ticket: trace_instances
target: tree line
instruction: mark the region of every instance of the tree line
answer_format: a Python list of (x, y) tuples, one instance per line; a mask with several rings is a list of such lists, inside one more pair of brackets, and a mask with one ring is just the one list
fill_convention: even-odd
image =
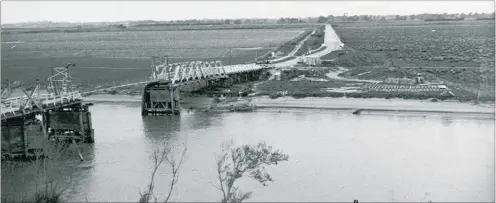
[(455, 19), (494, 19), (494, 12), (492, 13), (462, 13), (450, 14), (446, 13), (438, 14), (429, 14), (429, 13), (410, 15), (358, 15), (348, 16), (346, 13), (342, 15), (333, 15), (301, 18), (287, 17), (282, 17), (278, 19), (195, 19), (187, 20), (165, 21), (161, 22), (153, 21), (149, 21), (145, 23), (145, 21), (139, 22), (141, 23), (150, 24), (163, 24), (186, 25), (227, 25), (231, 24), (235, 25), (242, 24), (287, 24), (310, 23), (324, 23), (341, 22), (345, 21), (349, 22), (366, 21), (395, 21), (418, 20), (432, 20)]

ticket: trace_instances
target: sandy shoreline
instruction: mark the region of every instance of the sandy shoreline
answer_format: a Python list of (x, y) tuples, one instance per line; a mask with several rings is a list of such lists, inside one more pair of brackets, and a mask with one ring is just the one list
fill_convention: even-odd
[[(252, 103), (258, 107), (263, 108), (296, 108), (342, 110), (351, 110), (359, 108), (378, 111), (394, 111), (415, 112), (462, 113), (470, 113), (493, 114), (495, 113), (495, 104), (483, 104), (463, 103), (456, 101), (445, 101), (433, 102), (426, 100), (385, 99), (379, 99), (371, 98), (367, 99), (351, 98), (313, 98), (311, 97), (296, 99), (289, 97), (283, 97), (275, 99), (271, 99), (266, 96), (253, 97)], [(103, 103), (141, 103), (141, 96), (115, 95), (93, 95), (84, 98), (84, 102)], [(202, 106), (203, 101), (198, 104)]]

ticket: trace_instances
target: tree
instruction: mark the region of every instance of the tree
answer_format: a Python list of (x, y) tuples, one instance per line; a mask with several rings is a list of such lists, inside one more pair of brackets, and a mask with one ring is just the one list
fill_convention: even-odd
[(233, 146), (232, 142), (223, 145), (223, 154), (217, 157), (217, 162), (218, 184), (217, 189), (221, 191), (223, 196), (221, 202), (224, 203), (230, 202), (231, 203), (239, 203), (250, 198), (252, 193), (250, 192), (242, 192), (235, 184), (236, 181), (246, 175), (262, 184), (264, 186), (266, 186), (268, 182), (272, 182), (273, 180), (269, 174), (265, 170), (265, 166), (276, 165), (280, 162), (288, 160), (288, 155), (283, 154), (280, 150), (273, 150), (271, 146), (268, 146), (263, 142), (256, 145), (244, 145), (237, 147), (231, 147)]
[(372, 20), (371, 16), (365, 15), (361, 15), (363, 16), (360, 16), (363, 21), (371, 21)]
[(229, 19), (225, 19), (227, 20), (224, 20), (224, 24), (231, 24), (231, 21)]
[(323, 16), (319, 16), (317, 20), (318, 23), (323, 23), (327, 22), (327, 18)]
[(357, 15), (355, 15), (351, 17), (348, 17), (348, 20), (355, 22), (359, 20), (361, 18)]
[(327, 18), (328, 20), (328, 22), (333, 22), (334, 20), (334, 16), (333, 15), (329, 15)]
[(150, 202), (153, 198), (156, 203), (157, 199), (153, 192), (154, 188), (154, 183), (155, 175), (159, 167), (165, 160), (171, 168), (171, 181), (168, 192), (164, 201), (164, 203), (168, 202), (175, 185), (177, 184), (179, 176), (179, 170), (181, 166), (184, 162), (186, 157), (187, 147), (185, 146), (178, 161), (174, 156), (173, 146), (168, 143), (167, 142), (162, 150), (157, 150), (153, 153), (154, 167), (151, 176), (150, 182), (146, 191), (143, 193), (140, 192), (140, 196), (139, 203), (146, 203)]
[(415, 20), (415, 15), (410, 15), (409, 18), (411, 20)]
[(235, 20), (234, 19), (234, 24), (242, 24), (242, 21), (239, 19)]
[(283, 24), (286, 23), (286, 19), (285, 18), (282, 18), (278, 19), (277, 23), (279, 24)]

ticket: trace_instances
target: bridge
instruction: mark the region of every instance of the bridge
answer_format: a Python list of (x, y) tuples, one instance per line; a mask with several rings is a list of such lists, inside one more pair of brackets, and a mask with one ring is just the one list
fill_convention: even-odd
[[(22, 86), (13, 88), (20, 89), (24, 95), (20, 96), (10, 97), (13, 89), (9, 82), (9, 87), (2, 90), (1, 112), (2, 158), (28, 157), (33, 156), (38, 152), (42, 151), (45, 141), (51, 139), (76, 142), (77, 141), (90, 143), (94, 142), (94, 134), (91, 123), (91, 114), (88, 108), (91, 104), (84, 104), (81, 93), (73, 89), (69, 72), (69, 67), (74, 67), (74, 64), (70, 64), (65, 67), (56, 67), (52, 68), (53, 75), (48, 78), (48, 87), (42, 88), (38, 80), (35, 87), (29, 92)], [(37, 116), (41, 116), (41, 120), (36, 119)]]
[(142, 115), (155, 114), (179, 114), (180, 106), (180, 92), (193, 92), (209, 86), (228, 87), (236, 83), (259, 80), (265, 70), (273, 67), (268, 65), (246, 64), (224, 66), (221, 61), (204, 62), (200, 61), (168, 64), (165, 58), (153, 57), (153, 63), (154, 71), (152, 75), (152, 80), (146, 84), (143, 92), (142, 103)]
[[(228, 87), (236, 83), (240, 83), (259, 80), (267, 70), (276, 67), (296, 65), (299, 59), (295, 59), (269, 64), (256, 64), (224, 65), (219, 61), (213, 61), (207, 62), (199, 61), (176, 63), (168, 63), (166, 57), (152, 57), (152, 73), (148, 81), (139, 82), (85, 92), (79, 92), (72, 87), (72, 79), (69, 73), (70, 68), (76, 65), (70, 64), (65, 67), (57, 67), (52, 69), (53, 75), (48, 78), (49, 85), (43, 90), (38, 80), (36, 87), (29, 92), (21, 86), (22, 96), (12, 96), (11, 87), (3, 89), (1, 94), (2, 100), (0, 105), (2, 130), (2, 156), (6, 154), (10, 156), (22, 155), (26, 156), (41, 148), (39, 142), (49, 139), (78, 141), (90, 143), (94, 142), (94, 134), (91, 123), (91, 114), (88, 109), (91, 104), (83, 103), (83, 95), (98, 92), (103, 90), (136, 85), (145, 85), (142, 97), (142, 115), (157, 114), (179, 114), (181, 107), (180, 101), (181, 93), (188, 92), (194, 92), (206, 87)], [(321, 56), (341, 48), (343, 45), (330, 25), (326, 25), (325, 32), (325, 45), (322, 50), (307, 56)], [(41, 116), (41, 122), (35, 117)]]

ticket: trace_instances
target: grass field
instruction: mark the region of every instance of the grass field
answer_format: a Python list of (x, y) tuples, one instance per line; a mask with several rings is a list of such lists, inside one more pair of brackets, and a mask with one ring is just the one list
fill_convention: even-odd
[(324, 30), (325, 30), (325, 26), (319, 26), (316, 30), (315, 28), (315, 33), (310, 36), (310, 38), (304, 42), (303, 46), (294, 54), (297, 56), (301, 56), (305, 54), (309, 51), (317, 49), (324, 43), (324, 39), (325, 35)]
[(55, 27), (47, 28), (24, 28), (2, 27), (2, 32), (5, 33), (57, 33), (94, 32), (124, 32), (147, 31), (174, 31), (197, 30), (230, 30), (237, 29), (235, 30), (244, 29), (288, 29), (292, 28), (301, 29), (305, 29), (308, 27), (315, 26), (318, 24), (300, 23), (295, 24), (222, 24), (221, 25), (215, 24), (210, 25), (186, 24), (179, 25), (167, 24), (144, 24), (131, 26), (127, 27), (114, 25), (115, 26), (94, 25), (78, 26), (54, 28)]
[[(306, 29), (275, 29), (213, 30), (171, 31), (154, 31), (92, 32), (79, 32), (67, 33), (63, 32), (51, 33), (2, 33), (2, 81), (8, 80), (21, 80), (26, 83), (34, 83), (36, 77), (43, 81), (51, 74), (49, 67), (54, 66), (64, 66), (69, 63), (74, 63), (78, 66), (74, 68), (71, 73), (76, 84), (86, 83), (93, 85), (117, 82), (142, 80), (151, 74), (150, 69), (152, 55), (169, 55), (171, 63), (175, 62), (197, 60), (222, 60), (224, 64), (250, 62), (264, 53), (297, 36)], [(235, 47), (262, 47), (262, 49), (232, 49), (230, 58), (229, 48)], [(105, 67), (99, 69), (94, 67)]]
[[(363, 23), (334, 25), (334, 28), (345, 45), (344, 50), (334, 52), (322, 58), (326, 60), (332, 60), (331, 64), (350, 68), (349, 73), (343, 73), (342, 76), (355, 78), (383, 80), (387, 77), (401, 77), (405, 76), (411, 78), (417, 73), (423, 73), (427, 80), (441, 80), (460, 95), (474, 98), (483, 83), (488, 85), (482, 88), (488, 97), (494, 97), (495, 74), (494, 76), (495, 45), (494, 21), (457, 21), (455, 22), (420, 22), (398, 23)], [(480, 66), (484, 71), (479, 72)]]
[(470, 67), (479, 67), (479, 65), (494, 66), (495, 32), (494, 21), (458, 21), (454, 22), (420, 22), (411, 24), (371, 23), (343, 24), (334, 27), (344, 44), (360, 52), (369, 52), (381, 55), (388, 60), (387, 64), (398, 67), (405, 66), (442, 66), (449, 67), (453, 66)]

